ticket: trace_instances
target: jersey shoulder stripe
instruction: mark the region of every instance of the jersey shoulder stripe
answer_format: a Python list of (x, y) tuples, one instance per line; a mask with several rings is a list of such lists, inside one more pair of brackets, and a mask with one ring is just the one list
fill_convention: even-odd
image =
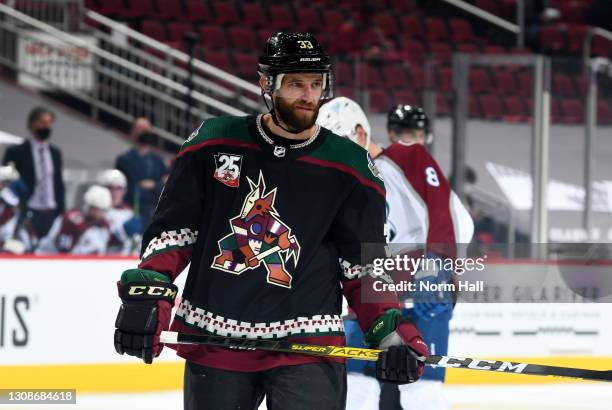
[(305, 160), (318, 163), (320, 165), (332, 167), (353, 175), (362, 183), (375, 189), (384, 196), (384, 184), (382, 178), (373, 161), (366, 150), (359, 145), (348, 139), (329, 132), (325, 142), (308, 156)]
[(203, 121), (200, 125), (188, 138), (183, 144), (178, 154), (180, 156), (188, 152), (195, 151), (206, 145), (227, 145), (247, 147), (255, 147), (257, 146), (252, 137), (248, 128), (246, 116), (236, 117), (238, 116), (222, 116), (211, 118)]

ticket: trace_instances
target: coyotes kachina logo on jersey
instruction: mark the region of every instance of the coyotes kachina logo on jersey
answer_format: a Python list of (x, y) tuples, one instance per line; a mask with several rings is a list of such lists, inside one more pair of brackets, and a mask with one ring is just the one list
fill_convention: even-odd
[(242, 160), (242, 155), (222, 153), (218, 153), (214, 155), (216, 168), (213, 177), (227, 186), (235, 188), (239, 186)]
[(263, 176), (260, 171), (257, 185), (247, 177), (251, 190), (246, 196), (240, 214), (229, 221), (232, 232), (218, 241), (220, 254), (215, 257), (211, 267), (238, 275), (250, 269), (255, 269), (263, 264), (267, 271), (267, 283), (287, 288), (291, 288), (292, 275), (286, 270), (286, 264), (293, 258), (293, 267), (297, 266), (300, 250), (300, 246), (296, 238), (291, 233), (291, 229), (280, 218), (274, 206), (275, 196), (278, 188), (267, 191)]

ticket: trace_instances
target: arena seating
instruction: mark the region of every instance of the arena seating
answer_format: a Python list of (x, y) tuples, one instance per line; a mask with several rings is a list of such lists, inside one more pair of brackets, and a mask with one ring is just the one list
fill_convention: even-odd
[[(550, 5), (559, 9), (561, 14), (559, 22), (538, 26), (539, 49), (507, 47), (483, 34), (468, 17), (460, 18), (455, 12), (452, 17), (418, 6), (423, 2), (403, 0), (324, 0), (284, 2), (277, 1), (179, 0), (86, 0), (87, 7), (118, 20), (124, 21), (145, 34), (173, 46), (181, 47), (183, 34), (188, 31), (199, 32), (201, 39), (197, 57), (248, 80), (256, 80), (256, 57), (263, 42), (274, 31), (286, 29), (313, 31), (324, 45), (336, 58), (336, 83), (340, 92), (351, 97), (358, 90), (367, 89), (371, 111), (386, 112), (391, 104), (402, 102), (419, 102), (427, 84), (433, 85), (438, 92), (438, 115), (448, 114), (452, 94), (451, 61), (453, 52), (499, 54), (524, 54), (542, 52), (555, 56), (580, 56), (587, 30), (586, 17), (592, 0), (550, 1)], [(470, 91), (475, 97), (470, 105), (470, 114), (489, 119), (528, 120), (533, 81), (531, 73), (523, 69), (473, 67), (470, 76)], [(556, 67), (552, 82), (554, 121), (573, 123), (583, 121), (582, 97), (585, 90), (584, 79), (574, 71)], [(472, 4), (512, 21), (515, 14), (515, 0), (473, 0)], [(599, 120), (603, 123), (611, 123), (612, 95), (603, 94), (598, 103)], [(592, 55), (611, 56), (612, 46), (609, 41), (596, 37), (592, 45)], [(428, 57), (436, 60), (432, 77), (426, 84), (424, 63)], [(360, 63), (354, 63), (356, 55), (360, 57)]]

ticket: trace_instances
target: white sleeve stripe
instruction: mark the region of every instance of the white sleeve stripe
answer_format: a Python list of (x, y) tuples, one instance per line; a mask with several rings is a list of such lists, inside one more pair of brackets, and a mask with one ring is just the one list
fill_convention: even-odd
[(376, 159), (384, 178), (387, 191), (387, 202), (390, 209), (388, 219), (394, 225), (397, 230), (395, 237), (391, 242), (398, 243), (426, 244), (429, 225), (429, 218), (427, 205), (406, 177), (402, 169), (393, 161), (383, 155)]
[(468, 211), (455, 193), (452, 190), (449, 201), (449, 208), (453, 225), (455, 239), (456, 243), (468, 244), (471, 240), (474, 232), (474, 226), (473, 221)]
[(191, 246), (197, 241), (198, 231), (192, 231), (188, 228), (183, 228), (178, 231), (174, 230), (162, 232), (159, 236), (154, 238), (149, 242), (145, 251), (142, 256), (141, 260), (144, 260), (154, 253), (173, 246), (184, 247)]

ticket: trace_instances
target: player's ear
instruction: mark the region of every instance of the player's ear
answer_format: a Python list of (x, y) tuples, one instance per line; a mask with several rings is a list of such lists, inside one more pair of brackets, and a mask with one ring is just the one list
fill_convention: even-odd
[(268, 82), (268, 78), (266, 76), (262, 75), (260, 75), (259, 82), (261, 88), (265, 90), (267, 89)]

